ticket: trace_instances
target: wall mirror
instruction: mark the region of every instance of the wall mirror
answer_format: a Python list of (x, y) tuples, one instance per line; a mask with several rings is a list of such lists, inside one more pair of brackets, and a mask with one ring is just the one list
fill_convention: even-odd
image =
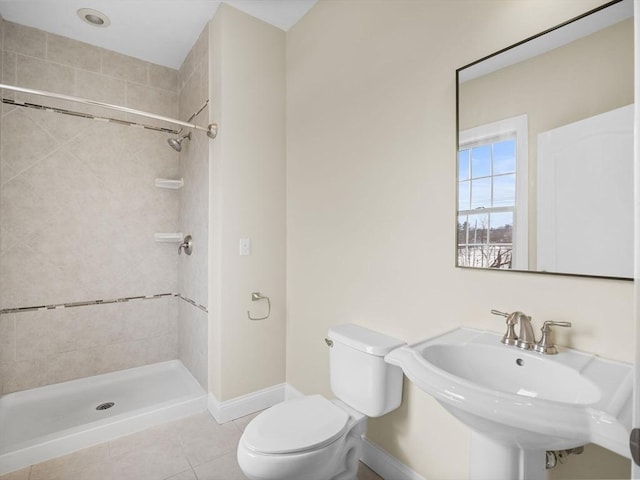
[(633, 1), (617, 0), (457, 70), (457, 126), (458, 130), (456, 266), (627, 279), (633, 278), (633, 96), (634, 92), (633, 31)]

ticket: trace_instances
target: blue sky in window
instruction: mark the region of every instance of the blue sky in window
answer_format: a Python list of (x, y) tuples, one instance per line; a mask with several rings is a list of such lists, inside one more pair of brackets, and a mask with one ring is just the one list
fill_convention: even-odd
[(458, 155), (458, 198), (460, 210), (487, 208), (505, 206), (511, 206), (515, 204), (515, 170), (516, 166), (515, 149), (515, 138), (503, 141), (482, 145), (468, 149), (461, 150)]
[(491, 175), (491, 145), (484, 145), (482, 146), (471, 148), (471, 168), (472, 178), (484, 177)]
[(495, 175), (507, 173), (512, 173), (516, 171), (515, 140), (508, 140), (506, 141), (500, 142), (493, 144), (494, 153), (493, 162), (493, 174)]

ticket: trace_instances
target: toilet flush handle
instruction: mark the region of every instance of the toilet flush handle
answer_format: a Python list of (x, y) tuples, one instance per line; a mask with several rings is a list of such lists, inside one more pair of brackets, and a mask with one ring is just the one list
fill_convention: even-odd
[(332, 348), (333, 346), (333, 341), (331, 339), (327, 338), (324, 339), (324, 340), (328, 347)]

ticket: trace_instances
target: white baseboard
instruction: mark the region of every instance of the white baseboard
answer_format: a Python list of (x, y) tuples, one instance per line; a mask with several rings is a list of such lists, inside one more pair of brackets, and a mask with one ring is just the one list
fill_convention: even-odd
[(219, 424), (225, 423), (250, 414), (263, 410), (283, 401), (286, 397), (287, 385), (283, 383), (255, 392), (222, 402), (216, 399), (210, 391), (208, 397), (207, 408)]
[[(221, 424), (263, 410), (283, 401), (304, 396), (300, 391), (288, 384), (283, 383), (255, 392), (246, 395), (222, 402), (218, 400), (209, 392), (208, 397), (207, 408), (217, 422)], [(414, 471), (381, 448), (363, 437), (363, 455), (361, 460), (385, 480), (426, 480), (421, 475)]]
[(392, 456), (384, 450), (367, 439), (363, 437), (363, 456), (360, 460), (385, 480), (425, 480), (425, 478)]

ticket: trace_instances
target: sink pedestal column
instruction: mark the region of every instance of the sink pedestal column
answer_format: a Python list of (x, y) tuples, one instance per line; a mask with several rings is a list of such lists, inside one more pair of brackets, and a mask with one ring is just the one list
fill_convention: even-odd
[(471, 434), (469, 468), (469, 480), (546, 480), (546, 452), (542, 450), (524, 450), (514, 445), (499, 442), (472, 430)]

